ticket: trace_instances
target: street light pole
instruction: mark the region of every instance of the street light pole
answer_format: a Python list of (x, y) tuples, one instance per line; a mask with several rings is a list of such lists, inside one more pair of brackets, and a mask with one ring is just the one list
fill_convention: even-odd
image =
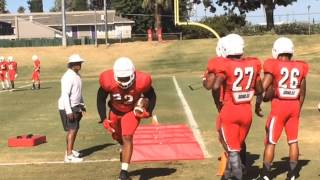
[(95, 27), (95, 38), (94, 36), (95, 40), (95, 47), (98, 47), (97, 31), (97, 19), (96, 6), (94, 9), (95, 26), (94, 29)]
[(105, 44), (108, 45), (109, 45), (108, 42), (108, 28), (107, 24), (108, 22), (107, 7), (107, 0), (104, 0), (104, 8), (105, 22)]
[(66, 31), (66, 22), (65, 7), (65, 0), (61, 0), (61, 4), (62, 20), (62, 45), (63, 47), (67, 47)]
[(309, 5), (307, 6), (308, 10), (308, 30), (309, 36), (311, 34), (311, 30), (310, 17), (310, 10), (311, 6)]

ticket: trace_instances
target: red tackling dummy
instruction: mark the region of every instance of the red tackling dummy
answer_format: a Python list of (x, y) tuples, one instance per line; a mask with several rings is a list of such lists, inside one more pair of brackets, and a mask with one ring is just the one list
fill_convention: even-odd
[(31, 134), (27, 135), (23, 135), (9, 138), (8, 141), (8, 146), (11, 147), (29, 147), (38, 145), (46, 142), (46, 136), (38, 135), (34, 135)]
[(133, 155), (131, 161), (134, 162), (159, 161), (180, 160), (203, 160), (204, 156), (202, 151), (192, 132), (188, 126), (184, 125), (149, 125), (145, 126), (139, 126), (135, 132), (133, 141), (134, 145)]

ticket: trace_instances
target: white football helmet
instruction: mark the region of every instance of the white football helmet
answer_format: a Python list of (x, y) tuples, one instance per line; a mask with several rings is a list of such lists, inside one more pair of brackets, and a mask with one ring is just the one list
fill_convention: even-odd
[(244, 46), (245, 46), (243, 38), (240, 35), (236, 34), (230, 34), (226, 36), (225, 36), (223, 40), (222, 42), (221, 40), (222, 46), (222, 55), (226, 57), (229, 55), (242, 55), (244, 52)]
[(292, 54), (294, 53), (294, 46), (292, 41), (288, 38), (284, 37), (281, 37), (279, 38), (274, 42), (272, 50), (272, 55), (274, 59), (278, 58), (278, 55), (281, 54), (285, 53)]
[(135, 68), (132, 62), (129, 58), (125, 57), (119, 57), (115, 62), (113, 67), (114, 77), (115, 80), (122, 89), (128, 89), (134, 83), (135, 79)]
[(14, 60), (13, 56), (8, 56), (7, 58), (9, 62), (13, 62)]
[(225, 40), (225, 37), (223, 37), (219, 39), (216, 46), (216, 53), (217, 57), (225, 57), (223, 53), (222, 47), (223, 49), (222, 45), (223, 43), (221, 42)]
[(0, 62), (2, 62), (6, 59), (5, 58), (4, 56), (0, 56)]
[(39, 59), (37, 55), (33, 55), (32, 58), (33, 61), (35, 61)]

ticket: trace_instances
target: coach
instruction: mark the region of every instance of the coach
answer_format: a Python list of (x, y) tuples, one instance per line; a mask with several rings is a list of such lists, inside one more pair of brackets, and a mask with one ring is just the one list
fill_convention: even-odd
[(58, 101), (59, 110), (64, 130), (67, 132), (66, 141), (67, 145), (67, 149), (65, 153), (64, 161), (68, 163), (74, 163), (83, 161), (84, 160), (78, 156), (80, 156), (79, 152), (73, 150), (73, 148), (77, 133), (79, 129), (79, 123), (82, 117), (82, 113), (86, 111), (84, 104), (82, 93), (82, 81), (79, 72), (81, 70), (81, 66), (84, 61), (78, 54), (74, 54), (69, 57), (68, 64), (68, 70), (64, 74), (61, 79), (61, 95)]

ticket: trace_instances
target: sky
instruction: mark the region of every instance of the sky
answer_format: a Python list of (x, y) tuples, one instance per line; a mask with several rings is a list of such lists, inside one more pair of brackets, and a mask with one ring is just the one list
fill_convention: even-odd
[[(308, 22), (308, 5), (310, 5), (309, 14), (310, 12), (310, 19), (311, 23), (315, 19), (315, 22), (320, 23), (320, 0), (297, 0), (297, 2), (293, 3), (294, 4), (286, 7), (281, 6), (277, 7), (276, 8), (274, 12), (274, 18), (275, 22), (292, 22), (299, 21)], [(267, 22), (265, 20), (265, 16), (264, 9), (260, 8), (257, 10), (246, 14), (247, 16), (247, 20), (255, 24), (263, 23)], [(202, 5), (201, 5), (196, 8), (196, 12), (195, 13), (194, 18), (198, 20), (206, 16), (204, 15), (211, 16), (216, 15), (208, 12), (206, 14)], [(217, 8), (217, 10), (216, 14), (221, 14), (225, 12), (221, 8)]]
[[(12, 13), (17, 12), (18, 7), (22, 6), (26, 8), (28, 11), (28, 7), (27, 0), (6, 0), (7, 4), (7, 9)], [(54, 1), (56, 0), (43, 0), (44, 11), (48, 12), (54, 5)]]
[[(310, 5), (309, 14), (310, 12), (310, 20), (312, 23), (313, 19), (316, 23), (320, 23), (320, 0), (299, 0), (292, 5), (285, 7), (277, 7), (275, 10), (275, 22), (288, 22), (301, 21), (308, 22), (308, 5)], [(265, 23), (265, 15), (264, 10), (261, 8), (253, 12), (247, 13), (247, 20), (255, 24)], [(208, 16), (213, 16), (218, 14), (222, 14), (223, 12), (222, 8), (218, 8), (217, 12), (214, 14), (207, 12), (206, 14), (202, 5), (196, 7), (192, 20), (199, 20), (207, 15)], [(7, 0), (7, 7), (12, 13), (17, 12), (18, 6), (23, 6), (28, 10), (27, 0)], [(43, 0), (44, 11), (48, 12), (54, 5), (54, 0)]]

